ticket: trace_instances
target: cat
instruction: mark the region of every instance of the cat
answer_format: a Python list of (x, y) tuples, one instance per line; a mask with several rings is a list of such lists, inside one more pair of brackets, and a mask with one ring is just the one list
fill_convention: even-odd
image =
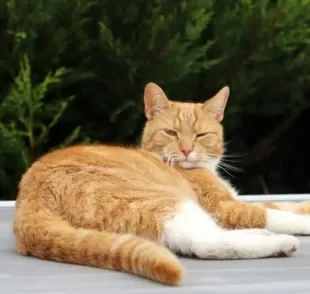
[[(177, 165), (183, 176), (189, 180), (199, 198), (200, 205), (211, 214), (226, 228), (232, 229), (241, 228), (266, 228), (276, 233), (307, 235), (310, 233), (309, 222), (309, 217), (298, 216), (295, 214), (310, 214), (310, 200), (299, 203), (280, 203), (274, 202), (262, 203), (258, 202), (249, 204), (237, 200), (238, 192), (230, 183), (219, 176), (217, 170), (224, 152), (223, 128), (221, 124), (228, 99), (230, 90), (227, 86), (220, 90), (213, 98), (208, 100), (203, 104), (170, 102), (161, 88), (152, 82), (145, 87), (145, 114), (148, 119), (142, 135), (141, 145), (143, 149), (157, 153), (169, 164)], [(276, 225), (267, 224), (267, 214), (271, 214), (273, 218), (282, 220)], [(301, 224), (303, 219), (305, 221), (304, 225)]]
[[(253, 259), (269, 257), (290, 256), (301, 246), (299, 239), (286, 233), (310, 233), (310, 217), (281, 211), (256, 207), (233, 200), (231, 187), (214, 173), (216, 158), (222, 154), (222, 128), (219, 121), (223, 114), (223, 105), (228, 96), (226, 87), (204, 104), (170, 102), (158, 85), (150, 83), (145, 88), (145, 112), (147, 121), (143, 134), (141, 147), (112, 146), (101, 144), (77, 145), (52, 151), (40, 157), (25, 171), (19, 183), (13, 225), (16, 253), (43, 259), (115, 270), (129, 273), (169, 285), (178, 285), (183, 281), (184, 269), (176, 254), (193, 255), (202, 259)], [(184, 137), (191, 133), (193, 139), (198, 136), (194, 154)], [(195, 120), (195, 134), (191, 132), (191, 120)], [(214, 157), (214, 161), (209, 161), (209, 157)], [(180, 145), (182, 152), (176, 149)]]

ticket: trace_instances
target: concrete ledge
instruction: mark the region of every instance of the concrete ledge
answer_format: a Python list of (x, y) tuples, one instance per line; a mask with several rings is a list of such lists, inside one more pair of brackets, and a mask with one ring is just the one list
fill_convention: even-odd
[(76, 294), (100, 294), (104, 293), (115, 294), (207, 294), (250, 294), (306, 294), (310, 293), (310, 237), (299, 237), (302, 246), (293, 256), (289, 257), (240, 260), (199, 260), (192, 258), (179, 258), (186, 271), (183, 282), (179, 287), (169, 287), (124, 273), (89, 267), (55, 262), (51, 262), (17, 254), (15, 247), (15, 241), (12, 230), (12, 222), (14, 215), (14, 200), (4, 203), (13, 207), (0, 208), (0, 293), (7, 294), (37, 294), (41, 293)]
[(260, 202), (279, 201), (283, 202), (284, 201), (299, 201), (297, 202), (301, 201), (310, 200), (310, 194), (273, 194), (269, 195), (264, 194), (260, 195), (240, 195), (239, 198), (241, 201), (245, 201), (256, 202), (256, 201)]

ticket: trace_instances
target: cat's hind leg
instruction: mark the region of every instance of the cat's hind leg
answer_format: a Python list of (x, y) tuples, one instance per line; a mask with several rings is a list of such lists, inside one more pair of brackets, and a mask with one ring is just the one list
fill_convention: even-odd
[(278, 256), (290, 256), (299, 246), (299, 240), (293, 236), (285, 235), (276, 235), (270, 236), (252, 232), (230, 231), (226, 231), (219, 227), (209, 214), (202, 209), (202, 208), (192, 201), (186, 201), (181, 204), (177, 213), (171, 218), (166, 220), (164, 226), (164, 242), (167, 247), (176, 252), (179, 252), (185, 255), (191, 255), (193, 254), (202, 259), (251, 259)]

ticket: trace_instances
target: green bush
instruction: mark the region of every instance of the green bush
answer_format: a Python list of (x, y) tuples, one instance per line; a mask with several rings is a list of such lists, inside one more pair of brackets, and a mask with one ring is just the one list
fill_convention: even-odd
[(223, 85), (228, 84), (232, 91), (225, 119), (226, 136), (228, 140), (235, 138), (229, 145), (228, 152), (246, 153), (239, 163), (247, 173), (235, 174), (233, 180), (246, 193), (262, 193), (268, 185), (269, 192), (302, 192), (310, 188), (309, 180), (304, 176), (300, 182), (301, 168), (293, 175), (300, 181), (284, 181), (283, 157), (297, 149), (291, 144), (294, 134), (287, 138), (284, 133), (292, 123), (301, 117), (308, 107), (306, 97), (309, 92), (310, 43), (310, 0), (295, 1), (249, 0), (232, 1), (192, 0), (183, 1), (159, 0), (88, 1), (80, 0), (62, 1), (26, 0), (22, 1), (0, 0), (0, 192), (0, 199), (15, 199), (16, 187), (21, 175), (33, 160), (52, 149), (78, 142), (93, 141), (128, 143), (138, 143), (141, 130), (144, 122), (142, 97), (144, 85), (151, 80), (163, 87), (172, 99), (202, 101), (214, 94)]

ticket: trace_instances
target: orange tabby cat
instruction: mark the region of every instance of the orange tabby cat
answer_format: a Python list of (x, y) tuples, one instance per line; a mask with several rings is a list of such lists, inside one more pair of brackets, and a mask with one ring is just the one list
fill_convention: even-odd
[[(216, 161), (223, 152), (222, 128), (219, 122), (222, 117), (228, 91), (226, 87), (204, 104), (193, 104), (170, 102), (158, 86), (150, 83), (145, 90), (145, 111), (148, 118), (143, 137), (143, 149), (101, 145), (74, 146), (51, 152), (38, 159), (24, 174), (19, 184), (14, 223), (14, 231), (17, 252), (22, 255), (30, 255), (38, 258), (128, 272), (170, 285), (179, 285), (183, 276), (183, 268), (174, 253), (193, 254), (202, 259), (250, 259), (274, 256), (290, 256), (299, 246), (299, 239), (289, 235), (276, 235), (268, 231), (295, 233), (310, 233), (310, 217), (274, 210), (256, 207), (233, 200), (231, 187), (214, 173)], [(239, 230), (226, 230), (218, 224), (216, 218), (228, 228), (251, 228)]]

